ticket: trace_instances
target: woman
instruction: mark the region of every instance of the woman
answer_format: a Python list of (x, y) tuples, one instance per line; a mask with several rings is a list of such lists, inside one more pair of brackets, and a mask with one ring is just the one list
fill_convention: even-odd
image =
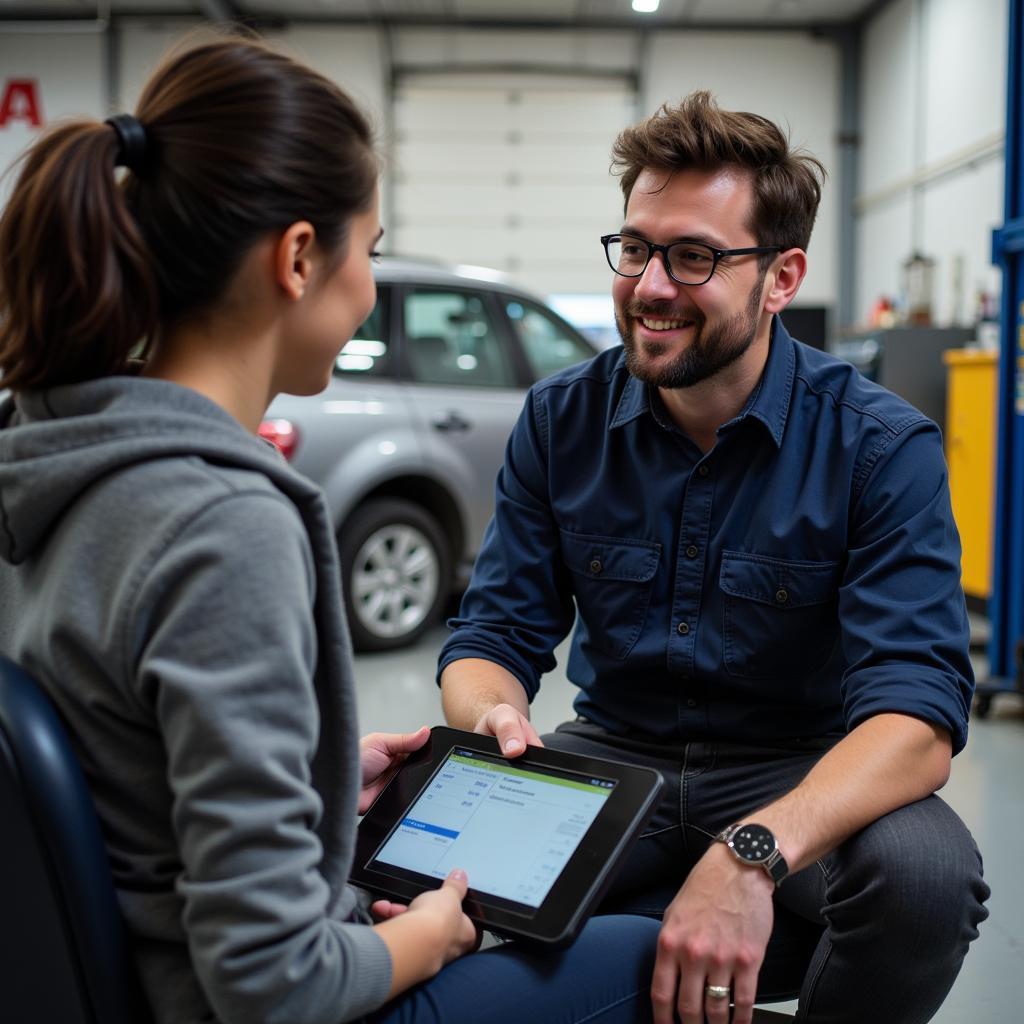
[(158, 1022), (335, 1023), (373, 1014), (379, 1020), (634, 1020), (645, 1016), (657, 923), (634, 918), (595, 919), (565, 956), (544, 958), (505, 946), (461, 958), (476, 945), (475, 929), (460, 907), (468, 881), (460, 872), (406, 907), (368, 901), (348, 885), (357, 810), (368, 804), (393, 761), (425, 742), (426, 733), (356, 739), (353, 688), (332, 530), (320, 492), (255, 436), (264, 411), (276, 393), (312, 394), (326, 386), (338, 349), (370, 312), (376, 296), (370, 263), (379, 238), (376, 161), (367, 124), (345, 94), (318, 74), (251, 41), (223, 40), (194, 48), (161, 67), (144, 90), (136, 115), (56, 126), (31, 148), (0, 224), (0, 371), (9, 394), (0, 409), (0, 647), (43, 683), (68, 724), (99, 811), (121, 905), (130, 930), (144, 987)]

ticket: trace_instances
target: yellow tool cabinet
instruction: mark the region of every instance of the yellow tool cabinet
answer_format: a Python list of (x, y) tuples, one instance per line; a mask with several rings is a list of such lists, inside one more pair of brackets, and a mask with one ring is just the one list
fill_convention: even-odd
[(943, 359), (947, 367), (947, 395), (945, 447), (949, 470), (952, 506), (962, 543), (962, 580), (965, 592), (970, 596), (986, 599), (991, 595), (995, 478), (998, 352), (980, 348), (966, 348), (944, 351)]

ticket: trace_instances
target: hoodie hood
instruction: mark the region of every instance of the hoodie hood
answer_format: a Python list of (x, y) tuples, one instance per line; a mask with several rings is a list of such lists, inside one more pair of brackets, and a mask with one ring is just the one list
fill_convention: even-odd
[(272, 446), (249, 433), (223, 409), (194, 391), (166, 381), (134, 377), (110, 377), (36, 392), (7, 395), (0, 401), (0, 557), (16, 565), (35, 552), (67, 508), (90, 486), (105, 475), (135, 463), (170, 456), (194, 455), (215, 463), (259, 470), (299, 504), (319, 493), (314, 486), (292, 470)]
[[(328, 1002), (361, 1010), (385, 998), (390, 971), (387, 948), (362, 920), (360, 897), (346, 882), (353, 859), (360, 772), (355, 693), (333, 527), (321, 490), (214, 403), (187, 388), (157, 380), (123, 375), (0, 400), (0, 646), (42, 681), (71, 726), (93, 781), (97, 808), (113, 835), (120, 903), (131, 930), (143, 981), (160, 1021), (214, 1019), (204, 988), (214, 984), (232, 1019), (264, 1020), (297, 1006), (296, 1016), (311, 1020)], [(236, 869), (228, 843), (180, 823), (179, 815), (217, 819), (225, 829), (272, 833), (298, 808), (317, 817), (322, 884), (295, 878), (295, 848), (282, 843), (285, 860), (259, 863), (269, 887), (252, 892), (245, 877), (218, 873)], [(304, 616), (307, 595), (313, 624), (265, 633), (265, 617), (277, 615), (273, 602), (246, 600), (230, 570), (268, 556), (234, 535), (231, 515), (259, 517), (268, 497), (297, 513), (276, 518), (277, 556), (292, 559), (290, 608)], [(210, 872), (190, 903), (172, 867), (194, 857)], [(210, 580), (195, 592), (187, 586), (192, 558), (225, 575), (220, 593)], [(261, 703), (235, 714), (250, 684)], [(318, 808), (302, 794), (306, 761)], [(227, 686), (205, 685), (206, 664), (216, 665), (210, 680), (232, 680)], [(225, 515), (201, 521), (202, 513), (219, 502)], [(152, 801), (152, 815), (134, 815), (139, 800)], [(293, 935), (279, 939), (285, 921), (299, 922)], [(274, 688), (274, 665), (292, 673)], [(254, 764), (262, 765), (249, 784), (244, 773)], [(189, 914), (196, 924), (186, 943)], [(210, 627), (196, 630), (196, 615)]]
[[(292, 469), (272, 445), (252, 435), (222, 408), (194, 391), (165, 381), (122, 375), (38, 392), (9, 395), (0, 400), (0, 559), (15, 566), (41, 553), (62, 517), (76, 504), (90, 500), (86, 492), (104, 478), (145, 461), (195, 457), (215, 466), (256, 471), (293, 503), (307, 532), (315, 577), (314, 617), (317, 631), (316, 695), (320, 714), (320, 738), (312, 767), (313, 783), (324, 799), (319, 831), (324, 851), (322, 870), (332, 890), (332, 912), (344, 919), (352, 910), (355, 898), (345, 884), (352, 853), (351, 823), (356, 813), (357, 787), (338, 785), (338, 780), (359, 778), (357, 721), (351, 673), (350, 646), (344, 615), (333, 527), (319, 487)], [(0, 608), (4, 599), (2, 584), (10, 568), (0, 563)], [(33, 570), (29, 565), (21, 567), (29, 578)]]

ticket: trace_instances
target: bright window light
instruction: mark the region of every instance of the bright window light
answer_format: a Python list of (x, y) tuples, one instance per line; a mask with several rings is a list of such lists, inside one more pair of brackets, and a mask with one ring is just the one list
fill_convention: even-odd
[(352, 372), (367, 371), (373, 368), (374, 360), (371, 356), (360, 355), (340, 354), (336, 360), (336, 364), (339, 370)]
[(657, 11), (659, 6), (660, 0), (632, 0), (632, 6), (633, 10), (642, 13), (653, 13)]
[(358, 356), (381, 357), (386, 353), (386, 346), (381, 340), (359, 339), (350, 339), (345, 345), (342, 350), (343, 354), (349, 356)]

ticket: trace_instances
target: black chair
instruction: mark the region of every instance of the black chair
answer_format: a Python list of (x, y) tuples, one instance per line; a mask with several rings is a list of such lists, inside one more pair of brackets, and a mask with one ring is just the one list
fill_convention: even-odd
[(50, 701), (28, 675), (7, 658), (0, 656), (0, 959), (0, 1018), (7, 1024), (144, 1024), (151, 1019), (142, 999), (114, 889), (100, 828), (88, 788), (60, 721)]

